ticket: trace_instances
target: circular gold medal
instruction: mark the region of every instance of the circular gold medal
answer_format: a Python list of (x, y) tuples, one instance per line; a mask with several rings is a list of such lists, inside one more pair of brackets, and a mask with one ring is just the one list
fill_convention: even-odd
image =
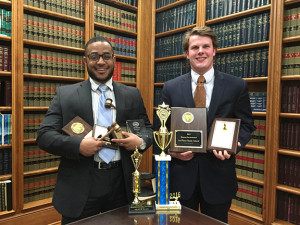
[(85, 129), (83, 124), (78, 122), (76, 122), (71, 125), (71, 129), (75, 134), (79, 134), (83, 133)]

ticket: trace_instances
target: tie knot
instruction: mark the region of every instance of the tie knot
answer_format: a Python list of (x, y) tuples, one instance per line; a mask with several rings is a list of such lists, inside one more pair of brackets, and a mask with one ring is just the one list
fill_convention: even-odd
[(108, 88), (108, 86), (104, 85), (99, 85), (98, 89), (102, 92), (100, 93), (104, 93)]
[(204, 83), (205, 81), (205, 77), (202, 75), (201, 74), (198, 78), (197, 83)]

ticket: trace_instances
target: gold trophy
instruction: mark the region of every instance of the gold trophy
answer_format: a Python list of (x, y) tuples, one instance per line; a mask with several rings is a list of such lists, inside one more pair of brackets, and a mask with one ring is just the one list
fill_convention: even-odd
[(156, 210), (158, 211), (181, 210), (181, 204), (177, 201), (180, 195), (181, 194), (177, 193), (178, 198), (174, 201), (170, 201), (169, 184), (169, 164), (171, 160), (171, 156), (166, 154), (165, 150), (171, 142), (173, 136), (173, 132), (169, 132), (166, 126), (166, 122), (171, 113), (170, 107), (163, 102), (163, 104), (158, 106), (156, 113), (160, 120), (161, 124), (159, 131), (153, 131), (155, 141), (158, 146), (162, 151), (160, 155), (155, 155), (156, 167)]
[(135, 170), (132, 174), (132, 191), (134, 195), (134, 199), (132, 203), (130, 204), (129, 209), (129, 214), (145, 214), (154, 213), (155, 211), (154, 205), (153, 205), (151, 200), (145, 201), (140, 201), (138, 197), (139, 197), (139, 193), (141, 193), (141, 174), (138, 170), (139, 167), (141, 162), (142, 156), (141, 152), (140, 154), (137, 147), (136, 148), (134, 152), (131, 156), (132, 161), (135, 168)]

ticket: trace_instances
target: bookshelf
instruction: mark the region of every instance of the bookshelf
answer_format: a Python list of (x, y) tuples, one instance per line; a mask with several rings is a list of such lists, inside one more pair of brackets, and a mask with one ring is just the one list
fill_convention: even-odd
[[(290, 120), (297, 124), (299, 121), (299, 113), (290, 113), (281, 111), (282, 89), (285, 84), (291, 85), (294, 84), (299, 86), (299, 82), (300, 78), (298, 73), (294, 74), (282, 75), (281, 71), (282, 65), (282, 53), (284, 47), (288, 47), (299, 46), (300, 41), (299, 34), (289, 37), (283, 37), (284, 10), (299, 7), (299, 1), (294, 0), (264, 1), (258, 1), (265, 4), (255, 7), (246, 8), (243, 10), (230, 13), (220, 13), (220, 17), (212, 17), (207, 15), (206, 6), (211, 7), (211, 3), (218, 3), (218, 7), (224, 7), (229, 1), (216, 1), (197, 0), (196, 23), (191, 25), (154, 34), (153, 43), (155, 43), (159, 38), (171, 36), (185, 31), (196, 26), (201, 26), (205, 25), (214, 27), (236, 21), (262, 14), (268, 13), (270, 18), (269, 37), (268, 39), (257, 42), (228, 46), (219, 48), (216, 56), (229, 54), (233, 55), (238, 52), (253, 51), (253, 50), (268, 49), (268, 72), (264, 76), (258, 77), (244, 78), (248, 84), (249, 92), (267, 92), (267, 106), (265, 112), (253, 112), (253, 118), (265, 121), (265, 142), (263, 146), (249, 143), (245, 147), (244, 152), (250, 152), (261, 153), (264, 157), (264, 178), (261, 180), (238, 174), (237, 176), (239, 183), (250, 185), (263, 189), (262, 195), (261, 210), (260, 214), (240, 206), (232, 205), (229, 215), (229, 224), (292, 224), (294, 221), (288, 222), (290, 218), (278, 219), (282, 216), (278, 206), (282, 203), (282, 199), (287, 198), (295, 204), (299, 196), (299, 188), (280, 183), (280, 174), (279, 161), (281, 157), (285, 156), (299, 163), (299, 150), (288, 149), (280, 147), (280, 137), (281, 121)], [(172, 3), (155, 8), (157, 3), (168, 2), (157, 0), (153, 2), (153, 17), (162, 12), (167, 11), (191, 2), (187, 0), (171, 1)], [(154, 68), (161, 63), (171, 63), (174, 61), (184, 60), (185, 56), (181, 53), (176, 55), (160, 57), (156, 57), (153, 64)], [(157, 70), (153, 76), (154, 101), (153, 108), (155, 111), (157, 104), (156, 91), (162, 88), (164, 81), (158, 80), (156, 76)], [(239, 5), (238, 1), (230, 1)], [(240, 1), (247, 3), (252, 1)], [(288, 207), (286, 201), (284, 207)], [(294, 137), (296, 140), (299, 135)]]
[[(57, 5), (52, 1), (16, 0), (12, 1), (0, 0), (0, 9), (10, 10), (12, 25), (11, 37), (0, 35), (0, 41), (11, 48), (11, 71), (0, 71), (0, 79), (7, 79), (12, 81), (12, 106), (0, 106), (0, 113), (12, 114), (12, 139), (10, 144), (0, 145), (0, 150), (9, 149), (12, 153), (12, 174), (0, 175), (0, 181), (12, 179), (12, 188), (13, 210), (0, 212), (0, 224), (49, 224), (60, 220), (60, 216), (51, 205), (51, 196), (55, 182), (55, 176), (58, 169), (57, 164), (46, 166), (36, 167), (32, 153), (40, 151), (35, 149), (36, 141), (34, 136), (28, 136), (23, 129), (30, 129), (26, 123), (28, 116), (36, 115), (42, 117), (48, 109), (49, 102), (36, 104), (36, 100), (24, 105), (27, 95), (25, 87), (31, 87), (30, 83), (48, 84), (48, 83), (61, 85), (83, 81), (88, 78), (87, 72), (77, 68), (73, 63), (81, 61), (84, 50), (84, 43), (94, 36), (96, 30), (102, 30), (111, 35), (119, 35), (127, 38), (135, 39), (135, 55), (116, 54), (116, 61), (135, 66), (134, 80), (118, 81), (128, 85), (139, 87), (144, 98), (146, 108), (149, 109), (148, 92), (151, 67), (149, 63), (141, 63), (150, 61), (151, 55), (147, 47), (151, 45), (151, 38), (147, 31), (153, 27), (147, 22), (152, 20), (149, 2), (138, 0), (136, 6), (131, 5), (115, 0), (110, 1), (102, 0), (80, 0), (76, 1), (64, 0), (60, 1), (64, 7)], [(131, 17), (135, 16), (135, 30), (130, 26), (126, 27), (116, 27), (116, 24), (107, 24), (103, 22), (95, 21), (96, 17), (94, 7), (98, 4), (106, 5), (106, 10), (116, 11), (121, 9), (123, 13), (130, 13)], [(45, 65), (52, 65), (51, 58), (53, 52), (68, 57), (76, 56), (77, 58), (67, 64), (59, 64), (56, 68), (73, 68), (69, 70), (57, 71), (45, 70)], [(32, 193), (28, 193), (27, 187), (38, 182), (43, 184), (43, 180), (39, 181), (39, 176), (48, 184), (46, 193), (38, 192), (38, 198), (33, 198)], [(30, 57), (31, 62), (35, 62), (34, 54), (41, 55), (46, 62), (38, 62), (41, 68), (35, 67), (26, 68), (27, 52)], [(75, 34), (81, 35), (81, 39), (75, 42), (70, 41), (74, 34), (70, 32), (75, 27), (81, 30)], [(151, 171), (151, 161), (145, 160), (140, 167), (145, 171)], [(48, 38), (55, 31), (60, 39), (54, 41)], [(52, 22), (59, 25), (58, 30), (51, 31)], [(27, 14), (34, 18), (31, 23), (26, 22)], [(26, 157), (33, 161), (29, 166), (25, 163)], [(144, 153), (144, 158), (151, 156), (151, 152)], [(41, 36), (35, 37), (32, 32), (35, 32)], [(40, 98), (45, 98), (45, 92)], [(56, 87), (51, 86), (52, 92)], [(40, 34), (50, 35), (45, 37)], [(57, 158), (52, 161), (57, 163)], [(34, 21), (37, 17), (40, 21)], [(40, 122), (34, 122), (36, 126)], [(48, 178), (49, 174), (54, 177)], [(43, 24), (44, 31), (40, 25)], [(139, 77), (140, 73), (144, 78)], [(44, 2), (49, 3), (44, 6)], [(32, 49), (37, 52), (32, 53)], [(37, 189), (43, 187), (39, 185)]]

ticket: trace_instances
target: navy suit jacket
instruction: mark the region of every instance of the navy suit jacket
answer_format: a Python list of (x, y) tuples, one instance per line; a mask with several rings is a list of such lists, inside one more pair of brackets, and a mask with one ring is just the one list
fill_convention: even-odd
[[(211, 204), (220, 204), (230, 200), (234, 197), (237, 191), (237, 182), (235, 168), (235, 157), (233, 156), (229, 159), (223, 161), (218, 159), (211, 153), (197, 153), (193, 159), (189, 161), (182, 161), (172, 157), (170, 169), (170, 192), (181, 192), (181, 198), (185, 200), (190, 198), (196, 185), (196, 181), (200, 181), (200, 185), (205, 201)], [(207, 129), (208, 134), (214, 118), (218, 117), (223, 118), (237, 118), (241, 119), (240, 131), (238, 140), (242, 146), (239, 150), (244, 147), (251, 138), (251, 133), (255, 130), (250, 105), (247, 84), (243, 79), (227, 74), (215, 70), (214, 74), (215, 76), (213, 91), (211, 101), (207, 115)], [(191, 74), (187, 73), (165, 83), (163, 89), (163, 101), (171, 107), (179, 107), (194, 108), (191, 83)]]
[[(79, 148), (82, 138), (67, 135), (62, 131), (62, 127), (69, 123), (74, 117), (79, 116), (93, 127), (94, 123), (92, 107), (91, 86), (89, 79), (82, 82), (57, 88), (55, 96), (44, 119), (38, 132), (37, 142), (40, 148), (48, 152), (62, 157), (59, 167), (56, 185), (53, 198), (53, 206), (63, 215), (69, 217), (79, 217), (87, 200), (90, 188), (92, 184), (90, 175), (90, 171), (93, 167), (93, 156), (89, 157), (82, 156), (79, 152)], [(137, 88), (128, 86), (113, 81), (113, 85), (117, 108), (116, 117), (116, 122), (121, 126), (126, 126), (126, 120), (143, 119), (147, 129), (141, 136), (146, 143), (146, 149), (152, 144), (153, 138), (153, 130), (147, 115), (140, 92)], [(131, 202), (133, 198), (131, 183), (131, 173), (135, 170), (131, 158), (132, 151), (128, 151), (123, 148), (120, 148), (124, 178), (125, 178), (128, 201)]]

